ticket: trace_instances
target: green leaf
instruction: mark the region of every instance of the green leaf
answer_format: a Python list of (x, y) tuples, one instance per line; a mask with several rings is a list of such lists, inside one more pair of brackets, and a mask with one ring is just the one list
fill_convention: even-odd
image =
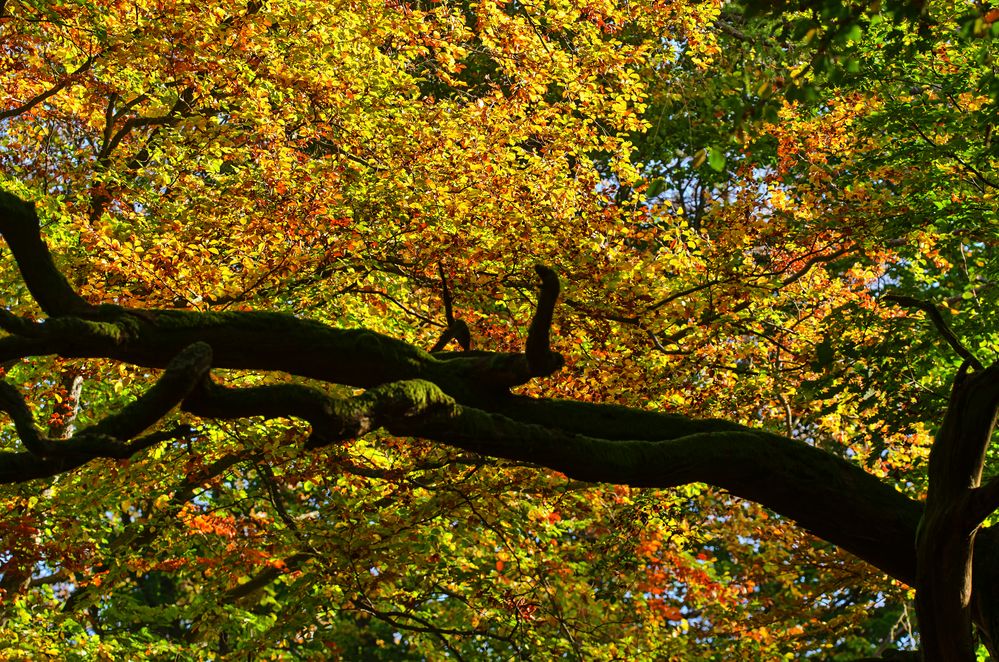
[(720, 172), (724, 170), (726, 162), (726, 157), (722, 150), (717, 147), (710, 147), (707, 151), (707, 158), (709, 166), (715, 171)]
[(646, 199), (652, 199), (662, 194), (666, 188), (665, 178), (659, 177), (652, 180), (649, 184), (646, 193)]

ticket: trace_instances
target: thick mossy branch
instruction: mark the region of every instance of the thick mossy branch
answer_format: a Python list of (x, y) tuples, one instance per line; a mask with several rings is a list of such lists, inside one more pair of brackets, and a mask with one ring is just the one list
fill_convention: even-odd
[[(421, 437), (480, 454), (546, 466), (580, 480), (652, 487), (669, 487), (703, 481), (767, 506), (903, 581), (912, 581), (916, 571), (912, 545), (922, 507), (854, 465), (808, 445), (768, 433), (720, 421), (701, 421), (643, 412), (644, 423), (638, 431), (645, 439), (603, 439), (518, 420), (460, 404), (427, 380), (408, 380), (379, 386), (355, 397), (337, 398), (307, 386), (281, 385), (239, 389), (214, 386), (193, 392), (183, 407), (200, 415), (231, 418), (259, 415), (268, 417), (295, 416), (307, 419), (314, 428), (309, 447), (334, 443), (381, 427), (398, 436)], [(535, 401), (528, 413), (541, 419), (546, 408), (553, 422), (561, 419), (567, 404), (556, 401)], [(590, 405), (582, 419), (600, 419), (600, 405)], [(607, 420), (623, 417), (622, 408), (610, 407)], [(620, 436), (628, 433), (626, 428), (616, 430)]]
[(11, 334), (31, 338), (43, 337), (44, 333), (41, 325), (30, 319), (15, 315), (4, 308), (0, 308), (0, 328)]
[(84, 458), (80, 457), (70, 458), (65, 457), (43, 458), (30, 452), (0, 451), (0, 484), (17, 484), (40, 478), (46, 478), (59, 475), (76, 469), (94, 458)]
[(637, 409), (611, 404), (601, 404), (567, 400), (514, 396), (495, 403), (490, 410), (522, 423), (535, 424), (569, 433), (581, 434), (609, 440), (641, 440), (658, 441), (674, 439), (696, 433), (745, 430), (744, 426), (722, 419), (692, 419), (683, 415)]
[(158, 381), (144, 394), (115, 414), (65, 440), (48, 439), (42, 433), (22, 396), (15, 388), (6, 382), (0, 380), (0, 410), (7, 412), (27, 453), (0, 453), (0, 482), (17, 482), (61, 473), (77, 467), (94, 458), (101, 457), (124, 459), (165, 439), (174, 438), (186, 428), (157, 433), (137, 438), (142, 432), (156, 424), (184, 399), (198, 383), (205, 379), (211, 363), (211, 348), (204, 344), (195, 344), (181, 352), (169, 365)]
[(79, 434), (96, 434), (105, 435), (119, 439), (130, 439), (140, 434), (157, 423), (184, 400), (191, 391), (207, 377), (212, 361), (212, 348), (204, 343), (194, 343), (179, 353), (168, 365), (165, 371), (151, 388), (119, 412), (107, 417), (94, 426), (80, 432)]
[(63, 317), (47, 320), (33, 328), (33, 338), (14, 336), (0, 339), (0, 359), (6, 360), (31, 355), (51, 354), (79, 358), (110, 358), (141, 366), (161, 368), (186, 347), (196, 343), (207, 343), (214, 350), (213, 367), (281, 371), (334, 383), (366, 388), (396, 381), (418, 378), (429, 379), (457, 397), (491, 396), (532, 379), (524, 354), (492, 352), (465, 352), (435, 356), (405, 342), (366, 329), (339, 329), (287, 314), (260, 312), (232, 312), (206, 313), (166, 310), (134, 310), (102, 305), (89, 310), (86, 317)]
[(663, 429), (680, 422), (685, 434), (667, 433), (668, 440), (609, 440), (565, 432), (545, 426), (520, 423), (507, 417), (467, 407), (457, 407), (450, 413), (414, 417), (382, 423), (393, 434), (433, 439), (468, 451), (546, 466), (579, 480), (664, 488), (701, 481), (727, 490), (735, 495), (760, 503), (793, 520), (817, 535), (853, 553), (900, 580), (910, 582), (916, 576), (912, 545), (922, 509), (919, 503), (909, 499), (856, 466), (806, 444), (750, 428), (719, 430), (715, 422), (707, 421), (702, 432), (695, 432), (701, 421), (666, 419), (658, 427)]
[[(114, 359), (136, 365), (168, 369), (158, 384), (123, 411), (78, 434), (73, 456), (45, 460), (32, 453), (0, 453), (0, 481), (14, 482), (67, 470), (84, 462), (86, 453), (124, 456), (157, 436), (135, 438), (182, 400), (184, 408), (205, 417), (296, 416), (313, 425), (312, 447), (332, 443), (382, 427), (397, 435), (422, 437), (477, 453), (546, 466), (579, 479), (659, 488), (703, 481), (766, 505), (902, 580), (910, 581), (915, 573), (913, 542), (922, 507), (852, 464), (804, 444), (723, 421), (702, 421), (611, 406), (513, 397), (508, 389), (559, 369), (563, 359), (551, 349), (551, 325), (560, 287), (554, 271), (538, 266), (541, 288), (524, 353), (463, 352), (434, 355), (402, 341), (363, 329), (343, 330), (287, 314), (252, 312), (201, 313), (171, 310), (140, 310), (86, 304), (57, 271), (40, 237), (34, 209), (7, 194), (0, 195), (0, 231), (10, 244), (30, 290), (51, 319), (35, 324), (8, 315), (0, 323), (12, 336), (0, 338), (0, 361), (41, 354)], [(368, 389), (362, 396), (336, 399), (317, 389), (293, 384), (231, 390), (207, 380), (208, 363), (214, 368), (275, 371)], [(31, 437), (24, 404), (8, 397), (4, 402)]]
[(20, 359), (32, 356), (43, 356), (57, 353), (59, 345), (46, 338), (35, 338), (20, 336), (2, 336), (0, 340), (0, 365), (12, 363)]
[(236, 419), (260, 415), (265, 418), (282, 418), (293, 417), (307, 421), (312, 429), (308, 446), (318, 447), (361, 436), (372, 429), (356, 399), (333, 397), (313, 387), (294, 384), (282, 384), (240, 388), (223, 386), (207, 380), (191, 393), (182, 404), (183, 410), (204, 418), (225, 419)]
[(454, 400), (429, 381), (421, 380), (407, 380), (383, 385), (369, 390), (360, 396), (348, 397), (334, 397), (310, 386), (293, 384), (268, 385), (248, 388), (228, 387), (208, 382), (192, 392), (182, 405), (184, 410), (202, 417), (235, 419), (256, 416), (271, 418), (295, 417), (307, 421), (313, 429), (306, 447), (314, 448), (359, 437), (392, 421), (405, 420), (433, 413), (453, 412)]

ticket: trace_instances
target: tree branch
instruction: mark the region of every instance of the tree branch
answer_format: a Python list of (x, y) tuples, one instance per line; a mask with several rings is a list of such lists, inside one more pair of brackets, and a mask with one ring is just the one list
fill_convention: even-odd
[[(338, 329), (290, 315), (254, 312), (203, 313), (169, 310), (140, 310), (82, 304), (52, 264), (39, 276), (19, 259), (31, 291), (50, 314), (79, 309), (79, 313), (35, 325), (8, 319), (8, 328), (36, 336), (0, 338), (0, 358), (33, 349), (64, 356), (112, 358), (143, 366), (162, 367), (176, 360), (188, 368), (177, 368), (130, 409), (93, 427), (92, 433), (120, 438), (139, 433), (181, 397), (184, 409), (205, 417), (294, 416), (308, 420), (314, 429), (307, 445), (315, 448), (383, 427), (394, 435), (422, 437), (476, 453), (547, 466), (576, 479), (651, 487), (668, 487), (703, 481), (767, 506), (901, 580), (911, 582), (915, 573), (913, 542), (922, 507), (849, 462), (799, 442), (724, 421), (702, 420), (610, 406), (511, 396), (509, 388), (558, 369), (563, 359), (550, 348), (551, 325), (560, 287), (554, 271), (538, 266), (541, 288), (524, 353), (467, 352), (432, 355), (405, 342), (369, 331)], [(311, 387), (285, 384), (244, 389), (227, 388), (203, 379), (209, 347), (213, 367), (283, 372), (368, 389), (357, 397), (335, 398)], [(9, 232), (6, 221), (0, 227), (16, 254), (48, 255), (40, 238), (21, 231)]]
[(973, 491), (972, 498), (972, 503), (969, 515), (971, 521), (979, 523), (983, 522), (994, 512), (999, 508), (999, 476), (994, 476), (983, 485)]
[(268, 567), (256, 574), (247, 581), (228, 590), (224, 593), (220, 604), (230, 604), (235, 601), (248, 596), (274, 582), (281, 576), (296, 570), (313, 555), (303, 552), (299, 552), (283, 559), (283, 567)]
[(76, 293), (56, 267), (48, 248), (41, 238), (39, 220), (33, 204), (23, 201), (0, 189), (0, 232), (8, 242), (21, 274), (33, 297), (49, 316), (80, 314), (88, 311), (93, 307)]
[(536, 265), (535, 270), (541, 281), (541, 285), (536, 310), (528, 331), (525, 351), (529, 371), (532, 376), (547, 376), (559, 370), (565, 363), (561, 355), (552, 351), (550, 345), (550, 333), (553, 320), (553, 313), (560, 291), (559, 279), (553, 270), (541, 265)]
[[(37, 95), (23, 104), (19, 106), (0, 112), (0, 120), (12, 118), (29, 111), (36, 106), (42, 103), (62, 90), (75, 80), (75, 78), (89, 69), (97, 59), (98, 55), (91, 55), (74, 71), (66, 76), (59, 82), (51, 88)], [(0, 17), (3, 14), (2, 7), (0, 7)]]
[(454, 317), (453, 310), (453, 303), (443, 266), (439, 263), (438, 268), (442, 286), (442, 296), (445, 313), (446, 327), (439, 339), (431, 349), (430, 353), (441, 352), (452, 339), (456, 340), (463, 351), (467, 352), (471, 350), (471, 336), (469, 328), (465, 322)]
[(945, 321), (939, 308), (931, 303), (904, 295), (896, 294), (887, 294), (882, 298), (907, 308), (916, 308), (926, 313), (940, 334), (955, 352), (977, 370), (983, 370), (983, 365), (960, 341)]
[(18, 435), (27, 452), (0, 452), (0, 483), (21, 482), (35, 478), (51, 476), (74, 469), (97, 457), (127, 458), (157, 443), (190, 432), (186, 426), (139, 437), (142, 432), (157, 423), (178, 404), (207, 373), (211, 358), (211, 349), (203, 344), (192, 346), (177, 356), (157, 382), (141, 396), (118, 412), (64, 440), (44, 437), (21, 394), (7, 382), (0, 380), (0, 410), (7, 412), (13, 421)]
[[(695, 420), (680, 416), (630, 410), (621, 407), (517, 398), (504, 409), (508, 416), (461, 405), (430, 382), (411, 380), (379, 386), (353, 398), (334, 398), (310, 387), (281, 385), (239, 389), (214, 386), (210, 391), (191, 393), (183, 409), (202, 416), (236, 418), (254, 415), (305, 417), (314, 428), (307, 446), (316, 447), (383, 427), (394, 435), (420, 437), (484, 455), (546, 466), (578, 480), (663, 488), (698, 482), (709, 483), (766, 506), (862, 558), (902, 581), (913, 581), (915, 568), (912, 544), (922, 507), (847, 461), (792, 439), (718, 420)], [(515, 420), (518, 416), (549, 421), (546, 426)], [(611, 431), (618, 438), (604, 439), (593, 435)], [(569, 429), (554, 427), (566, 421)], [(570, 429), (588, 430), (588, 436)]]

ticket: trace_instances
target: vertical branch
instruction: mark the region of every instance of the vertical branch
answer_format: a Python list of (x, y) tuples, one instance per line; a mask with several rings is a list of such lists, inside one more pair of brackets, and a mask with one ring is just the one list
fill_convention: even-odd
[(929, 484), (924, 513), (917, 533), (916, 548), (917, 561), (916, 596), (917, 611), (925, 660), (949, 662), (974, 662), (976, 646), (972, 625), (972, 590), (973, 550), (982, 518), (978, 496), (985, 456), (994, 428), (999, 397), (999, 363), (970, 375), (966, 372), (973, 361), (966, 359), (956, 377), (947, 411), (930, 453), (928, 474)]
[(529, 371), (534, 376), (548, 375), (562, 366), (563, 360), (560, 355), (551, 351), (550, 342), (550, 332), (553, 321), (553, 314), (560, 292), (560, 285), (558, 277), (552, 269), (538, 264), (534, 269), (541, 280), (541, 284), (536, 311), (529, 327), (525, 350)]

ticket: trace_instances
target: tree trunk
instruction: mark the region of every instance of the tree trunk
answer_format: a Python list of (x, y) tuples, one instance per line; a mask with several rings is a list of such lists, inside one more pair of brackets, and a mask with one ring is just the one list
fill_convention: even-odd
[[(985, 490), (980, 487), (986, 453), (995, 423), (996, 406), (999, 401), (999, 367), (995, 366), (969, 374), (967, 361), (956, 377), (945, 416), (930, 453), (929, 464), (929, 487), (925, 507), (916, 538), (916, 605), (924, 662), (975, 662), (977, 648), (973, 622), (991, 611), (991, 595), (978, 597), (985, 611), (973, 609), (972, 594), (975, 544), (980, 526), (995, 507), (995, 484), (991, 483)], [(974, 583), (979, 587), (986, 586), (979, 580)]]

